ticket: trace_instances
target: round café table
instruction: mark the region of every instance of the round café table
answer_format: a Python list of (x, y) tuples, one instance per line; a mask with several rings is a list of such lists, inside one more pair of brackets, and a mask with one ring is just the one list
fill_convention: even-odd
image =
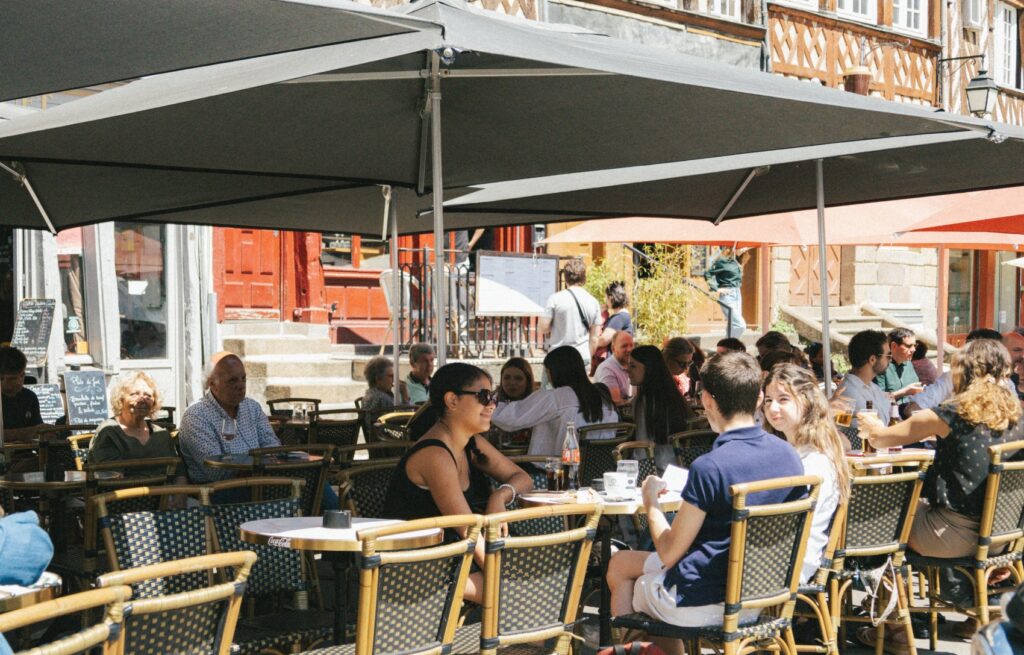
[(13, 585), (0, 585), (0, 613), (11, 611), (53, 599), (60, 595), (62, 582), (61, 577), (54, 573), (47, 571), (36, 582), (29, 586)]
[[(59, 472), (59, 477), (48, 477), (47, 473), (40, 471), (9, 473), (0, 478), (0, 488), (5, 488), (12, 492), (39, 493), (39, 513), (47, 519), (50, 533), (55, 547), (60, 549), (68, 545), (64, 522), (64, 496), (84, 493), (88, 475), (85, 471), (68, 470)], [(95, 479), (103, 480), (118, 479), (122, 477), (122, 473), (115, 471), (94, 471)]]
[[(398, 520), (352, 517), (352, 528), (327, 528), (322, 525), (323, 517), (283, 517), (246, 522), (239, 526), (241, 540), (248, 543), (322, 553), (332, 562), (335, 578), (335, 621), (333, 638), (337, 645), (345, 644), (345, 620), (347, 612), (347, 570), (355, 553), (361, 551), (361, 543), (358, 538), (358, 531), (387, 526), (403, 522)], [(400, 534), (377, 542), (380, 549), (420, 548), (440, 544), (444, 533), (438, 529), (429, 529)]]
[(312, 455), (299, 451), (292, 453), (256, 458), (248, 454), (225, 454), (213, 456), (205, 459), (204, 464), (209, 467), (251, 473), (257, 471), (259, 467), (265, 465), (284, 464), (302, 462), (317, 462), (322, 461), (323, 457), (319, 455)]
[[(583, 499), (587, 502), (599, 502), (602, 506), (602, 519), (598, 525), (598, 537), (601, 551), (601, 579), (599, 617), (600, 627), (600, 643), (604, 644), (611, 643), (611, 623), (610, 590), (607, 585), (607, 569), (611, 554), (611, 524), (603, 518), (607, 516), (629, 516), (646, 513), (637, 488), (636, 496), (629, 499), (610, 499), (603, 493), (595, 493), (596, 499)], [(524, 506), (531, 506), (549, 504), (578, 503), (575, 492), (532, 492), (519, 497)], [(681, 493), (670, 491), (659, 496), (659, 508), (665, 512), (678, 511), (682, 505)]]

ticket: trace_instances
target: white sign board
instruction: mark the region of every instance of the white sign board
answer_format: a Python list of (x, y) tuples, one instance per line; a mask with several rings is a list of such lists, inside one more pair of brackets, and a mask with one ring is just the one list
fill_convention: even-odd
[(558, 257), (554, 255), (537, 255), (483, 251), (477, 253), (476, 304), (476, 316), (543, 316), (547, 299), (558, 290)]

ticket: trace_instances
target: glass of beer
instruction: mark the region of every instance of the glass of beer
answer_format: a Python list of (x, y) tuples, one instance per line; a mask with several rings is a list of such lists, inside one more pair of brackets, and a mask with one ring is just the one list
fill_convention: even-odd
[[(882, 422), (875, 410), (860, 410), (856, 414), (859, 426), (863, 426), (870, 423), (881, 426)], [(862, 450), (865, 455), (875, 453), (874, 448), (868, 439), (862, 437)]]
[(844, 398), (839, 398), (832, 402), (836, 425), (841, 428), (848, 428), (851, 426), (853, 417), (853, 406), (851, 402)]

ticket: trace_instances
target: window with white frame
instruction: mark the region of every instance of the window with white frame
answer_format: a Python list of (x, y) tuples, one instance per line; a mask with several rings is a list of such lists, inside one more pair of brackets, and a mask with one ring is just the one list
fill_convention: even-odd
[(899, 30), (922, 34), (927, 30), (927, 0), (893, 0), (893, 27)]
[(837, 13), (842, 16), (853, 18), (857, 20), (868, 22), (875, 22), (877, 0), (837, 0)]
[(994, 62), (993, 73), (995, 80), (998, 84), (1014, 87), (1020, 87), (1020, 77), (1018, 71), (1018, 50), (1019, 46), (1018, 19), (1018, 9), (998, 1), (995, 6), (995, 21)]
[(987, 3), (985, 0), (963, 0), (962, 5), (962, 19), (964, 27), (972, 29), (978, 29), (985, 25), (985, 14)]
[(709, 13), (731, 19), (740, 20), (741, 0), (708, 0), (708, 5)]

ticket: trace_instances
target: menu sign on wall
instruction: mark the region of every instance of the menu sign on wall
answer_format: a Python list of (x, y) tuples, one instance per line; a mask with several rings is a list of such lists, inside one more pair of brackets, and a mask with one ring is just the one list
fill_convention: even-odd
[(57, 420), (65, 416), (65, 412), (63, 400), (61, 396), (59, 384), (37, 384), (35, 385), (24, 385), (30, 390), (35, 393), (39, 401), (41, 418), (45, 424), (55, 425)]
[(11, 345), (21, 350), (28, 360), (27, 365), (30, 369), (44, 366), (46, 361), (55, 308), (55, 299), (23, 299), (19, 304), (19, 308), (12, 338)]

